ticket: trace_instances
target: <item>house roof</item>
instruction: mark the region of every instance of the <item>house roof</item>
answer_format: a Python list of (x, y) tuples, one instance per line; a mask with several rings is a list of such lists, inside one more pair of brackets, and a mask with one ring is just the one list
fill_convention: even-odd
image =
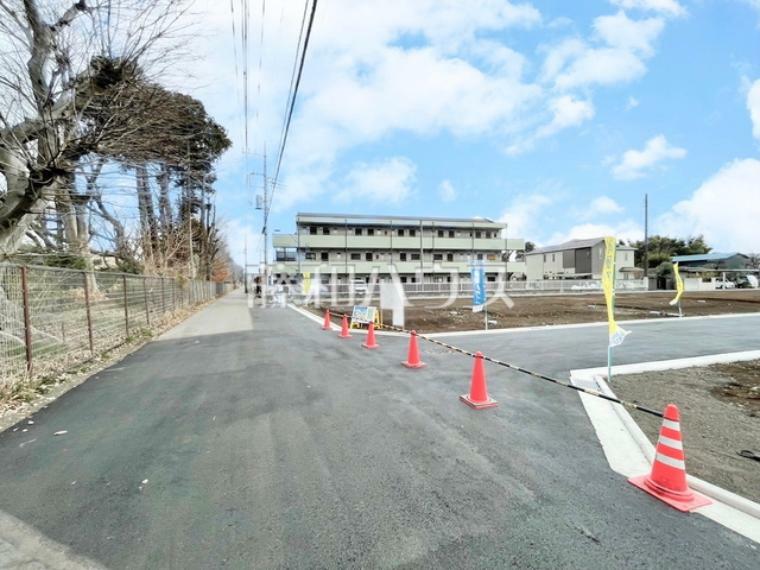
[[(532, 251), (527, 253), (526, 255), (548, 253), (592, 247), (604, 241), (605, 237), (596, 237), (598, 238), (578, 239), (570, 240), (561, 244), (546, 246), (541, 248), (537, 248)], [(618, 249), (633, 250), (636, 248), (628, 246), (618, 246)]]
[(726, 260), (738, 255), (740, 255), (746, 258), (746, 255), (736, 252), (725, 253), (715, 252), (710, 253), (676, 256), (672, 256), (672, 262), (714, 262)]

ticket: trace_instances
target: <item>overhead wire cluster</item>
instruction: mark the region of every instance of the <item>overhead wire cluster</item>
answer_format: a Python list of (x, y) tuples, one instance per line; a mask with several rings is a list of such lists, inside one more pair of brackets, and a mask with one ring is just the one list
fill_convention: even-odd
[[(267, 235), (268, 229), (269, 217), (282, 166), (294, 111), (303, 74), (305, 62), (314, 22), (318, 0), (305, 0), (299, 30), (280, 134), (278, 141), (274, 175), (271, 179), (266, 178), (267, 164), (266, 150), (261, 151), (263, 166), (262, 170), (264, 190), (262, 234)], [(235, 80), (242, 82), (242, 100), (244, 120), (244, 160), (247, 183), (250, 148), (250, 136), (249, 121), (251, 105), (249, 83), (249, 34), (251, 18), (250, 4), (249, 0), (230, 0), (230, 13), (232, 22), (233, 50), (235, 73)], [(261, 0), (261, 18), (259, 36), (258, 73), (257, 74), (255, 119), (261, 133), (261, 121), (263, 81), (263, 58), (265, 44), (266, 0)], [(266, 141), (261, 141), (262, 148), (266, 149)], [(279, 20), (283, 19), (284, 5)], [(268, 195), (267, 188), (271, 186), (271, 194)]]

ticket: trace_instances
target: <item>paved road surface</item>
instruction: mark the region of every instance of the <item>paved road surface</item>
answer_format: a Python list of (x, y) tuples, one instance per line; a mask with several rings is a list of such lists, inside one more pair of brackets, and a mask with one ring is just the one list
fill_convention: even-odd
[[(361, 350), (361, 336), (344, 342), (289, 309), (248, 310), (242, 294), (235, 292), (37, 413), (25, 432), (8, 430), (0, 435), (0, 560), (11, 551), (1, 533), (14, 523), (35, 527), (53, 549), (67, 547), (66, 561), (73, 556), (112, 568), (326, 568), (345, 567), (692, 568), (758, 568), (760, 553), (755, 544), (699, 515), (683, 515), (641, 493), (610, 470), (576, 393), (489, 366), (490, 391), (502, 404), (495, 410), (474, 412), (457, 401), (469, 381), (470, 360), (423, 344), (427, 369), (411, 371), (402, 367), (405, 339), (383, 337), (379, 351)], [(638, 324), (617, 354), (620, 363), (755, 348), (760, 318)], [(604, 363), (605, 328), (585, 328), (455, 339), (460, 344), (554, 374)]]

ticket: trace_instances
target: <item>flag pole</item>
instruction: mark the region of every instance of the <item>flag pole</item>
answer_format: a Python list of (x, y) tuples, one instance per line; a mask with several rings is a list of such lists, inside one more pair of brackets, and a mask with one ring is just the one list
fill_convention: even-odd
[[(612, 256), (611, 269), (611, 296), (612, 318), (614, 319), (615, 304), (616, 298), (616, 246)], [(608, 337), (607, 360), (607, 380), (610, 384), (612, 380), (612, 362), (613, 358), (612, 343)]]

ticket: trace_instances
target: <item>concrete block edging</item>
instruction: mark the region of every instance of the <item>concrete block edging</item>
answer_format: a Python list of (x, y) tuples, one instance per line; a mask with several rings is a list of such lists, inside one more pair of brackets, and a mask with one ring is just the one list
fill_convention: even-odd
[[(648, 472), (654, 456), (654, 447), (625, 407), (582, 393), (578, 393), (599, 440), (611, 468), (626, 478)], [(705, 516), (760, 544), (760, 504), (696, 477), (687, 476), (689, 484), (693, 489), (713, 499), (715, 504), (694, 511)], [(628, 374), (684, 368), (722, 363), (760, 359), (760, 351), (745, 351), (670, 360), (646, 362), (612, 367), (613, 374)], [(576, 385), (597, 390), (611, 396), (616, 396), (607, 382), (607, 368), (591, 368), (571, 371), (571, 382)]]

